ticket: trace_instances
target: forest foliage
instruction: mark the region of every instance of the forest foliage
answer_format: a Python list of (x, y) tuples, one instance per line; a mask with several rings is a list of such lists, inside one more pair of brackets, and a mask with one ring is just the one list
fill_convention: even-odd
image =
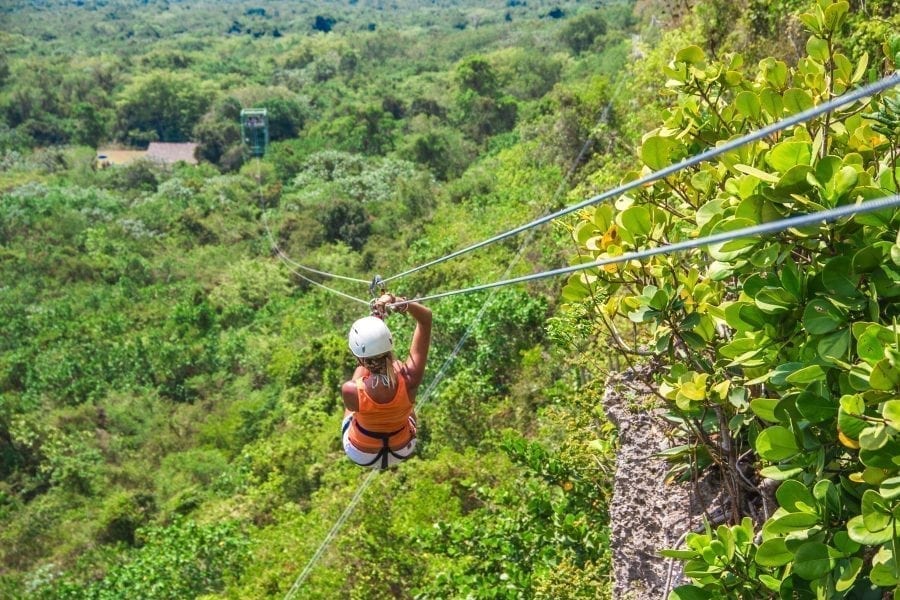
[[(217, 2), (97, 0), (19, 2), (0, 10), (0, 293), (0, 596), (46, 598), (283, 598), (366, 475), (346, 460), (339, 445), (340, 383), (353, 372), (343, 332), (367, 308), (310, 284), (295, 262), (354, 278), (395, 274), (832, 97), (895, 69), (897, 18), (889, 1), (694, 1), (681, 13), (669, 3), (491, 2)], [(682, 561), (693, 584), (673, 590), (673, 598), (875, 597), (897, 587), (898, 278), (897, 212), (888, 212), (809, 228), (488, 293), (451, 297), (432, 304), (436, 325), (428, 375), (439, 384), (421, 400), (419, 457), (378, 476), (304, 583), (302, 598), (610, 598), (609, 516), (616, 433), (601, 411), (604, 377), (614, 368), (650, 361), (657, 366), (651, 384), (675, 425), (671, 480), (719, 476), (726, 493), (725, 518), (666, 554)], [(412, 296), (496, 280), (512, 260), (513, 276), (747, 225), (898, 192), (897, 96), (895, 91), (836, 112), (542, 229), (530, 244), (504, 243), (398, 281), (393, 291)], [(96, 148), (187, 140), (198, 142), (199, 166), (146, 161), (98, 170)], [(262, 160), (252, 160), (241, 142), (239, 114), (247, 106), (267, 109), (271, 142)], [(412, 323), (396, 315), (389, 321), (401, 348), (408, 346)], [(772, 512), (760, 508), (765, 480), (779, 482)], [(327, 279), (343, 293), (366, 299), (366, 285)]]

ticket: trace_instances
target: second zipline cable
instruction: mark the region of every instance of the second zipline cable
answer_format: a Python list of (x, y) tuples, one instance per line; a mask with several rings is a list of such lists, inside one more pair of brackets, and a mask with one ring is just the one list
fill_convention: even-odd
[(528, 275), (410, 299), (409, 302), (424, 302), (450, 296), (474, 292), (547, 278), (614, 264), (619, 264), (634, 260), (640, 260), (662, 254), (667, 254), (714, 244), (783, 231), (792, 228), (815, 225), (836, 220), (841, 218), (900, 206), (900, 194), (889, 196), (864, 202), (792, 217), (704, 237), (623, 254), (618, 256), (599, 259), (595, 261)]

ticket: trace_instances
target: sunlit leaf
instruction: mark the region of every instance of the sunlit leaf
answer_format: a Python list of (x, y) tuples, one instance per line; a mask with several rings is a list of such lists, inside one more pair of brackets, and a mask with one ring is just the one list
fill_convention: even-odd
[(755, 558), (755, 561), (762, 566), (777, 567), (785, 565), (794, 559), (794, 553), (788, 549), (783, 538), (775, 538), (763, 542), (758, 548)]
[(794, 455), (799, 451), (796, 441), (792, 432), (783, 426), (777, 425), (762, 430), (757, 438), (755, 446), (758, 453), (764, 458), (775, 461), (779, 461)]
[(811, 157), (811, 144), (808, 142), (786, 141), (774, 146), (766, 155), (766, 162), (773, 168), (784, 174), (794, 167), (799, 166), (809, 166)]
[(776, 489), (776, 497), (781, 507), (791, 512), (814, 512), (813, 508), (816, 504), (815, 499), (807, 487), (799, 481), (791, 479), (784, 482)]
[(678, 51), (675, 58), (676, 61), (683, 62), (696, 65), (702, 63), (706, 59), (703, 51), (699, 46), (691, 45)]
[(873, 546), (886, 543), (893, 537), (893, 528), (887, 527), (879, 531), (869, 531), (865, 524), (862, 515), (858, 515), (847, 521), (847, 531), (854, 542), (868, 546)]
[(642, 143), (641, 150), (641, 157), (644, 163), (653, 170), (658, 170), (668, 166), (671, 162), (671, 154), (676, 145), (672, 139), (659, 136), (651, 136)]

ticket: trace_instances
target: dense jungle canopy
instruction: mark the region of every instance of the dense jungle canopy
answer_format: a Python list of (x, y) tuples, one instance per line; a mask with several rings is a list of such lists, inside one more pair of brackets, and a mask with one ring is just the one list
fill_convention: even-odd
[[(369, 480), (342, 452), (340, 387), (356, 366), (345, 341), (348, 325), (368, 311), (367, 281), (418, 266), (895, 74), (900, 53), (900, 11), (895, 0), (474, 1), (8, 0), (0, 7), (0, 597), (46, 599), (331, 598), (613, 598), (612, 500), (618, 433), (602, 410), (609, 375), (636, 412), (667, 420), (671, 434), (669, 483), (683, 486), (711, 476), (721, 490), (718, 512), (664, 553), (689, 579), (671, 589), (669, 598), (900, 598), (900, 210), (890, 208), (796, 228), (430, 302), (436, 329), (421, 397), (418, 456)], [(900, 94), (895, 86), (511, 238), (390, 282), (390, 291), (414, 298), (590, 261), (896, 195), (900, 186)], [(195, 143), (196, 161), (165, 162), (145, 156), (106, 166), (98, 153), (141, 152), (158, 143)], [(248, 107), (267, 110), (269, 141), (264, 157), (253, 158), (242, 140), (240, 112)], [(397, 314), (388, 318), (401, 354), (409, 344), (413, 321)]]

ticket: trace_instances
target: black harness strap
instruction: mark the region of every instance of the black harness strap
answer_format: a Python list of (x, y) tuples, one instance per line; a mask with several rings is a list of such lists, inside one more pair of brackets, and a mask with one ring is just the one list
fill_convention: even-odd
[(389, 447), (388, 443), (391, 437), (400, 433), (406, 429), (405, 426), (393, 432), (375, 432), (368, 430), (363, 427), (354, 419), (353, 424), (360, 432), (368, 437), (382, 441), (382, 447), (377, 454), (374, 459), (360, 466), (368, 467), (373, 465), (380, 460), (382, 464), (379, 466), (383, 469), (388, 467), (389, 454), (404, 461), (406, 457), (398, 455)]

